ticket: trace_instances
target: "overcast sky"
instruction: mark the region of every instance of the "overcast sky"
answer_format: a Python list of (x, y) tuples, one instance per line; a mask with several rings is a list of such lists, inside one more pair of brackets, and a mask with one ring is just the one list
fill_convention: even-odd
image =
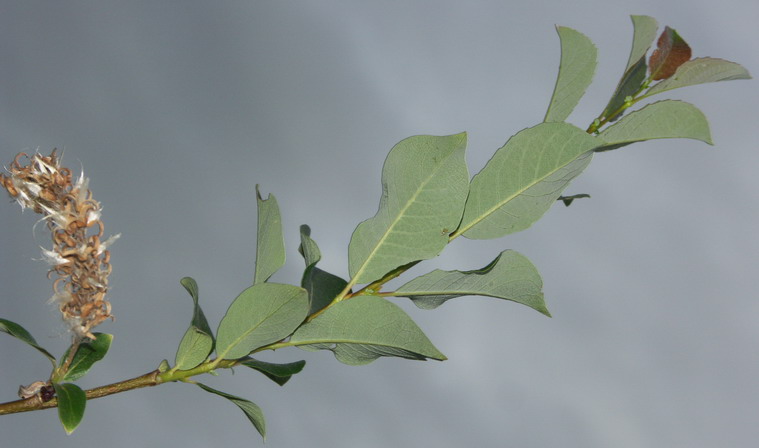
[[(401, 2), (299, 1), (265, 2), (264, 1), (0, 2), (0, 163), (7, 165), (17, 152), (65, 148), (64, 162), (77, 171), (83, 166), (96, 199), (102, 202), (106, 232), (123, 234), (112, 250), (111, 300), (116, 321), (97, 328), (116, 335), (110, 354), (79, 385), (89, 388), (146, 373), (173, 355), (191, 317), (191, 302), (178, 282), (183, 275), (197, 278), (205, 311), (214, 329), (233, 298), (251, 283), (255, 243), (255, 184), (277, 196), (282, 212), (289, 260), (273, 281), (298, 283), (303, 265), (297, 253), (299, 224), (309, 224), (324, 255), (321, 268), (347, 275), (347, 245), (354, 226), (377, 211), (382, 163), (391, 146), (409, 135), (469, 133), (467, 161), (474, 174), (511, 135), (542, 120), (553, 88), (559, 60), (558, 24), (580, 30), (599, 46), (596, 81), (569, 121), (584, 127), (603, 109), (627, 60), (632, 32), (629, 14), (647, 14), (676, 29), (692, 46), (694, 55), (733, 59), (759, 75), (759, 5), (755, 0), (585, 1), (405, 1)], [(531, 447), (600, 448), (756, 446), (759, 364), (757, 193), (759, 89), (755, 81), (735, 81), (676, 90), (670, 96), (695, 103), (710, 119), (715, 147), (687, 139), (650, 142), (599, 155), (567, 192), (592, 194), (567, 209), (559, 204), (527, 231), (489, 242), (458, 239), (437, 259), (420, 264), (414, 271), (481, 268), (505, 248), (518, 249), (540, 268), (552, 319), (514, 303), (476, 297), (459, 298), (432, 312), (400, 302), (449, 360), (421, 362), (383, 358), (362, 368), (342, 365), (328, 352), (312, 353), (290, 348), (264, 357), (281, 362), (307, 359), (306, 369), (282, 389), (256, 373), (240, 369), (201, 379), (212, 387), (253, 400), (267, 413), (269, 447)], [(56, 447), (261, 446), (261, 439), (236, 407), (189, 384), (169, 384), (88, 402), (85, 420), (73, 435), (66, 437), (53, 410), (0, 417), (0, 447)], [(7, 200), (0, 208), (2, 258), (0, 316), (22, 324), (49, 350), (60, 355), (69, 342), (55, 309), (45, 303), (51, 292), (38, 246), (51, 246), (42, 224), (31, 232), (37, 217)], [(0, 401), (14, 400), (18, 386), (47, 378), (49, 362), (19, 341), (0, 336)]]

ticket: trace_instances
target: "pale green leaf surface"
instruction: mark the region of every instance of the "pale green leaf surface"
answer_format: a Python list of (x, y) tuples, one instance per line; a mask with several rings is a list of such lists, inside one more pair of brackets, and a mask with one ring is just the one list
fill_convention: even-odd
[(319, 248), (315, 241), (311, 237), (311, 228), (307, 225), (301, 225), (300, 228), (301, 244), (299, 247), (299, 252), (303, 257), (307, 268), (313, 266), (321, 260), (321, 253)]
[(305, 289), (290, 285), (271, 283), (261, 283), (246, 289), (232, 302), (220, 324), (217, 334), (216, 349), (218, 356), (223, 359), (238, 359), (265, 345), (278, 341), (290, 335), (305, 319), (309, 310), (308, 294)]
[(591, 82), (595, 71), (597, 50), (594, 44), (584, 35), (570, 28), (558, 26), (557, 30), (561, 41), (561, 58), (559, 72), (553, 95), (544, 120), (546, 122), (563, 122), (568, 117), (584, 94)]
[[(109, 349), (113, 339), (113, 335), (102, 333), (94, 333), (96, 340), (81, 343), (78, 348), (73, 358), (68, 370), (61, 379), (56, 379), (53, 381), (74, 381), (84, 376), (98, 360), (99, 361), (105, 357)], [(68, 349), (62, 358), (61, 364), (68, 358), (69, 351)]]
[(179, 281), (190, 295), (193, 301), (193, 318), (180, 343), (175, 358), (175, 369), (185, 370), (195, 367), (204, 361), (212, 351), (214, 343), (212, 331), (202, 310), (199, 305), (199, 296), (198, 287), (196, 281), (189, 277), (185, 277)]
[(448, 300), (456, 297), (480, 295), (509, 300), (526, 305), (550, 317), (545, 304), (542, 289), (542, 280), (535, 266), (524, 256), (514, 251), (508, 250), (502, 252), (494, 261), (481, 269), (469, 271), (450, 271), (436, 270), (412, 280), (396, 290), (395, 295), (409, 297), (418, 308), (427, 309), (436, 308)]
[(361, 365), (369, 363), (382, 356), (400, 357), (410, 359), (423, 360), (428, 358), (445, 361), (445, 356), (435, 348), (427, 337), (411, 318), (398, 306), (384, 299), (374, 296), (357, 296), (333, 305), (312, 321), (301, 326), (292, 336), (289, 342), (307, 350), (331, 349), (339, 361), (349, 365)]
[(377, 214), (358, 225), (352, 236), (349, 247), (349, 264), (351, 284), (368, 283), (378, 279), (391, 270), (407, 263), (437, 256), (448, 242), (448, 234), (455, 229), (459, 222), (467, 194), (468, 174), (465, 161), (466, 133), (443, 137), (431, 136), (414, 136), (399, 142), (390, 152), (385, 162), (382, 177), (382, 196)]
[(644, 58), (656, 37), (658, 29), (658, 24), (656, 20), (650, 16), (640, 15), (632, 15), (631, 18), (633, 23), (634, 29), (633, 43), (631, 51), (625, 71), (626, 72), (642, 58)]
[(258, 213), (256, 259), (254, 278), (254, 284), (262, 283), (266, 281), (285, 264), (285, 250), (280, 211), (275, 197), (271, 193), (265, 201), (261, 195), (257, 185), (256, 188), (257, 206)]
[(722, 59), (705, 57), (693, 59), (684, 63), (678, 67), (673, 76), (654, 85), (646, 91), (644, 97), (646, 97), (669, 90), (682, 87), (712, 82), (743, 79), (750, 79), (751, 77), (748, 71), (739, 64)]
[(68, 383), (61, 384), (53, 383), (57, 398), (58, 404), (58, 415), (63, 427), (67, 434), (71, 434), (78, 426), (82, 420), (85, 411), (86, 403), (86, 395), (84, 391), (74, 384)]
[(500, 148), (482, 170), (473, 178), (461, 225), (454, 235), (462, 234), (468, 238), (477, 239), (496, 238), (528, 228), (550, 208), (567, 185), (589, 164), (591, 158), (590, 151), (603, 142), (576, 127), (565, 123), (543, 123), (519, 132)]
[(179, 370), (185, 370), (193, 368), (205, 361), (213, 349), (213, 339), (206, 333), (202, 332), (196, 327), (190, 326), (186, 331), (179, 345), (175, 358), (175, 368)]
[(40, 346), (38, 344), (32, 335), (24, 328), (20, 325), (8, 320), (0, 318), (0, 331), (4, 332), (26, 343), (34, 348), (47, 357), (52, 363), (55, 368), (56, 365), (56, 358), (46, 350)]
[(266, 425), (263, 412), (259, 406), (248, 400), (229, 394), (217, 390), (196, 381), (196, 384), (202, 389), (210, 393), (226, 398), (240, 408), (265, 441), (266, 431)]
[(687, 138), (699, 140), (709, 144), (712, 142), (707, 119), (699, 109), (688, 103), (675, 100), (664, 100), (646, 106), (637, 111), (631, 113), (603, 131), (598, 136), (606, 142), (599, 150), (614, 149), (635, 142), (653, 139), (676, 138)]

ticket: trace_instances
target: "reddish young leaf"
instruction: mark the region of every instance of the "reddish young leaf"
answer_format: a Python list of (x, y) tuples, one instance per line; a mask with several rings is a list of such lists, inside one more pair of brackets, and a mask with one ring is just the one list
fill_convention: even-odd
[(667, 26), (657, 41), (657, 48), (651, 55), (649, 61), (649, 65), (652, 75), (652, 80), (660, 80), (670, 78), (679, 66), (691, 59), (691, 49), (688, 45), (678, 34), (675, 30)]

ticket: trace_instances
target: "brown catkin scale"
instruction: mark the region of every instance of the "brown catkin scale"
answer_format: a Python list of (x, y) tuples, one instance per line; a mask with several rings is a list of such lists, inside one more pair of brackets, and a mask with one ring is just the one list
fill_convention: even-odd
[(74, 182), (71, 170), (60, 166), (60, 161), (54, 149), (49, 156), (21, 153), (16, 156), (5, 174), (0, 174), (0, 183), (23, 208), (29, 208), (43, 215), (52, 236), (53, 250), (42, 249), (43, 258), (52, 266), (48, 276), (55, 275), (52, 301), (56, 302), (64, 320), (78, 342), (84, 338), (94, 339), (93, 328), (111, 317), (111, 304), (105, 300), (108, 289), (108, 277), (111, 271), (109, 247), (120, 235), (115, 235), (103, 241), (104, 226), (100, 218), (102, 205), (92, 198), (92, 193), (88, 188), (88, 179), (82, 175)]

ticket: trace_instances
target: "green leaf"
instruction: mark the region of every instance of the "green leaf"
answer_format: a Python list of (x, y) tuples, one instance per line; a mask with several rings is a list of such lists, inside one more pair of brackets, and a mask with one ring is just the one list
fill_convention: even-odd
[(631, 16), (634, 28), (633, 44), (624, 73), (614, 93), (602, 114), (602, 118), (610, 118), (613, 123), (621, 114), (614, 116), (625, 104), (627, 99), (636, 95), (640, 90), (645, 80), (647, 71), (646, 54), (656, 36), (658, 25), (655, 19), (648, 16)]
[(466, 142), (466, 133), (443, 137), (429, 136), (414, 136), (401, 141), (391, 150), (384, 164), (382, 179), (382, 196), (377, 214), (358, 225), (351, 238), (349, 249), (349, 265), (351, 284), (369, 283), (378, 279), (393, 269), (411, 262), (436, 257), (449, 241), (448, 235), (458, 225), (467, 195), (468, 174), (464, 157)]
[(697, 58), (684, 63), (678, 67), (673, 76), (658, 83), (651, 87), (644, 95), (646, 97), (659, 93), (677, 88), (705, 83), (731, 80), (746, 79), (750, 79), (751, 77), (748, 71), (743, 67), (736, 63), (721, 59), (713, 58)]
[(57, 398), (58, 404), (58, 415), (63, 427), (67, 434), (71, 434), (79, 425), (84, 415), (86, 404), (86, 395), (84, 391), (74, 384), (68, 383), (61, 384), (53, 383)]
[(398, 357), (419, 360), (431, 359), (446, 360), (445, 356), (436, 349), (412, 319), (398, 306), (384, 299), (374, 296), (358, 296), (340, 302), (327, 309), (312, 321), (301, 326), (291, 337), (290, 343), (307, 350), (330, 349), (338, 360), (349, 365), (360, 365), (367, 364), (382, 356)]
[(311, 228), (307, 225), (301, 225), (300, 227), (301, 243), (298, 249), (299, 252), (303, 257), (307, 268), (316, 265), (321, 259), (321, 253), (319, 248), (315, 241), (311, 237)]
[(568, 117), (584, 94), (592, 80), (597, 62), (596, 60), (597, 50), (594, 44), (584, 35), (572, 29), (559, 26), (557, 30), (561, 43), (561, 59), (558, 77), (548, 110), (545, 117), (544, 122), (563, 122)]
[(190, 277), (185, 277), (179, 281), (190, 295), (193, 301), (193, 315), (191, 323), (189, 327), (186, 331), (179, 345), (175, 358), (175, 369), (184, 370), (194, 368), (205, 360), (212, 351), (214, 343), (212, 331), (202, 310), (199, 305), (198, 287), (196, 281)]
[(322, 270), (315, 266), (321, 258), (320, 251), (316, 243), (310, 236), (310, 228), (304, 224), (301, 228), (301, 244), (298, 251), (302, 254), (306, 263), (306, 268), (302, 277), (301, 286), (308, 291), (310, 306), (309, 315), (317, 312), (332, 302), (334, 298), (342, 292), (347, 285), (347, 281), (337, 276)]
[(220, 359), (236, 359), (246, 356), (256, 349), (288, 337), (307, 317), (309, 307), (307, 291), (296, 286), (272, 283), (261, 283), (246, 289), (233, 301), (220, 323), (217, 334), (216, 350)]
[(617, 148), (635, 142), (653, 139), (676, 138), (687, 138), (699, 140), (709, 144), (712, 142), (707, 119), (699, 109), (689, 103), (673, 100), (666, 100), (650, 104), (630, 114), (612, 126), (607, 128), (598, 136), (608, 143), (597, 149), (602, 151)]
[(281, 386), (288, 382), (293, 375), (302, 371), (306, 363), (304, 360), (283, 364), (270, 363), (251, 358), (246, 358), (239, 363), (260, 372)]
[(210, 393), (218, 395), (227, 399), (240, 408), (265, 441), (266, 426), (263, 412), (259, 406), (248, 400), (216, 390), (201, 383), (195, 383), (202, 389)]
[(602, 116), (612, 122), (618, 119), (622, 114), (620, 111), (626, 103), (628, 99), (633, 97), (641, 90), (646, 77), (647, 67), (644, 55), (625, 72), (609, 102), (603, 112)]
[[(68, 369), (61, 378), (54, 378), (54, 382), (69, 381), (74, 381), (86, 375), (86, 374), (94, 364), (105, 357), (109, 349), (113, 339), (113, 335), (104, 333), (94, 333), (96, 339), (79, 345), (77, 350)], [(61, 359), (61, 365), (68, 358), (70, 347)]]
[(542, 290), (542, 280), (535, 266), (524, 256), (514, 251), (508, 250), (498, 255), (491, 263), (481, 269), (469, 271), (450, 271), (436, 270), (412, 280), (396, 290), (394, 295), (409, 297), (417, 307), (424, 309), (433, 309), (453, 298), (464, 296), (486, 296), (508, 300), (526, 305), (550, 317), (544, 301)]
[(592, 159), (590, 151), (603, 142), (574, 126), (564, 123), (543, 123), (519, 132), (497, 151), (481, 172), (473, 178), (461, 225), (454, 236), (462, 234), (468, 238), (477, 239), (496, 238), (528, 228), (548, 210), (571, 180), (582, 172)]
[(266, 281), (285, 264), (285, 252), (280, 211), (275, 197), (271, 193), (265, 201), (261, 195), (258, 186), (256, 186), (256, 192), (258, 213), (256, 260), (254, 279), (254, 284), (262, 283)]
[(54, 368), (56, 365), (56, 358), (45, 349), (38, 345), (36, 341), (30, 333), (20, 325), (8, 320), (0, 318), (0, 331), (4, 332), (26, 343), (34, 348), (47, 357), (52, 363)]
[(652, 54), (649, 59), (649, 68), (651, 72), (651, 80), (657, 80), (667, 79), (672, 76), (678, 67), (690, 59), (692, 51), (688, 45), (679, 35), (675, 30), (667, 26), (661, 35), (657, 43), (657, 48)]
[(588, 194), (576, 194), (574, 195), (565, 196), (561, 196), (557, 199), (562, 201), (566, 207), (570, 206), (576, 198), (577, 199), (584, 198), (588, 198), (592, 197)]
[(645, 61), (645, 56), (655, 39), (658, 28), (658, 24), (656, 20), (650, 16), (638, 15), (632, 15), (631, 18), (633, 23), (634, 29), (633, 43), (631, 51), (625, 71), (626, 72), (643, 58)]

